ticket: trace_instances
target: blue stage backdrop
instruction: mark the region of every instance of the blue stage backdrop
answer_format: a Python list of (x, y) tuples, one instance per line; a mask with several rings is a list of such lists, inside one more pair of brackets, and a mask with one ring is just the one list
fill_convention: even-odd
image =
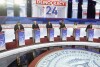
[(48, 22), (49, 21), (51, 21), (51, 23), (56, 24), (58, 24), (61, 19), (62, 21), (63, 19), (64, 23), (69, 24), (74, 24), (72, 23), (77, 22), (79, 24), (87, 24), (91, 23), (95, 24), (100, 25), (100, 20), (96, 20), (92, 19), (88, 20), (90, 19), (76, 19), (62, 18), (39, 18), (33, 17), (35, 18), (31, 17), (32, 18), (28, 17), (12, 17), (0, 16), (0, 24), (14, 24), (18, 22), (18, 21), (22, 23), (23, 24), (32, 24), (34, 20), (35, 21), (36, 21), (40, 24), (44, 24)]

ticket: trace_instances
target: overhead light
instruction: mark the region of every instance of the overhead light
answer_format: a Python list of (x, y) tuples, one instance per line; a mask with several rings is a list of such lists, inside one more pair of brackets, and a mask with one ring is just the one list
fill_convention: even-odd
[(5, 4), (5, 0), (0, 0), (0, 5), (1, 5)]
[(14, 0), (14, 3), (17, 5), (19, 5), (23, 3), (23, 0)]

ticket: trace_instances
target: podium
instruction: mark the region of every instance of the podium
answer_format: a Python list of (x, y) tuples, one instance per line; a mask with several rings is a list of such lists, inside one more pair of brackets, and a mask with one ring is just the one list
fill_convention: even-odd
[(15, 33), (15, 37), (17, 45), (21, 46), (25, 45), (25, 37), (24, 30), (17, 30)]
[(60, 31), (60, 36), (62, 40), (62, 41), (66, 41), (67, 39), (67, 29), (65, 28), (61, 28)]
[(87, 35), (88, 41), (93, 41), (94, 33), (94, 29), (88, 29), (87, 31)]
[(36, 43), (40, 43), (40, 29), (34, 29), (32, 30), (33, 38), (33, 42)]
[(74, 34), (75, 40), (80, 40), (80, 30), (81, 29), (77, 28), (75, 29), (74, 30)]
[(0, 32), (0, 51), (5, 50), (6, 50), (5, 41), (5, 33), (4, 32)]
[(52, 28), (48, 28), (47, 31), (47, 36), (49, 40), (50, 41), (54, 41), (54, 29)]

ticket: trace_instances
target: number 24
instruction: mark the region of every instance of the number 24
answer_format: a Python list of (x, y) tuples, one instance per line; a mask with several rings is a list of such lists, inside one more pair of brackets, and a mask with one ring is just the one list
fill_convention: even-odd
[(49, 10), (45, 13), (48, 14), (53, 14), (57, 15), (57, 11), (55, 6), (53, 9), (53, 11), (50, 6), (48, 6), (45, 8)]

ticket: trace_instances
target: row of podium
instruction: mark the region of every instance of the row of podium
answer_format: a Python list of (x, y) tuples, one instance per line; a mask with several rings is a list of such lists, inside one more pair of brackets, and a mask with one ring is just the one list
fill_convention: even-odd
[[(19, 30), (15, 32), (15, 37), (16, 43), (20, 46), (25, 45), (25, 34), (23, 30)], [(33, 36), (32, 39), (33, 37), (33, 42), (36, 43), (40, 43), (40, 29), (35, 29), (33, 30), (32, 31)], [(0, 32), (0, 50), (6, 49), (5, 48), (5, 33), (4, 32)], [(48, 40), (53, 42), (54, 40), (54, 29), (53, 28), (49, 28), (48, 30), (47, 28), (47, 34)], [(66, 28), (62, 28), (60, 31), (60, 37), (62, 41), (66, 41), (67, 39), (67, 32), (68, 32)], [(88, 29), (87, 33), (87, 37), (88, 41), (93, 41), (94, 31), (93, 29)], [(75, 39), (75, 40), (79, 41), (80, 39), (80, 29), (74, 29), (73, 34), (73, 35)]]

